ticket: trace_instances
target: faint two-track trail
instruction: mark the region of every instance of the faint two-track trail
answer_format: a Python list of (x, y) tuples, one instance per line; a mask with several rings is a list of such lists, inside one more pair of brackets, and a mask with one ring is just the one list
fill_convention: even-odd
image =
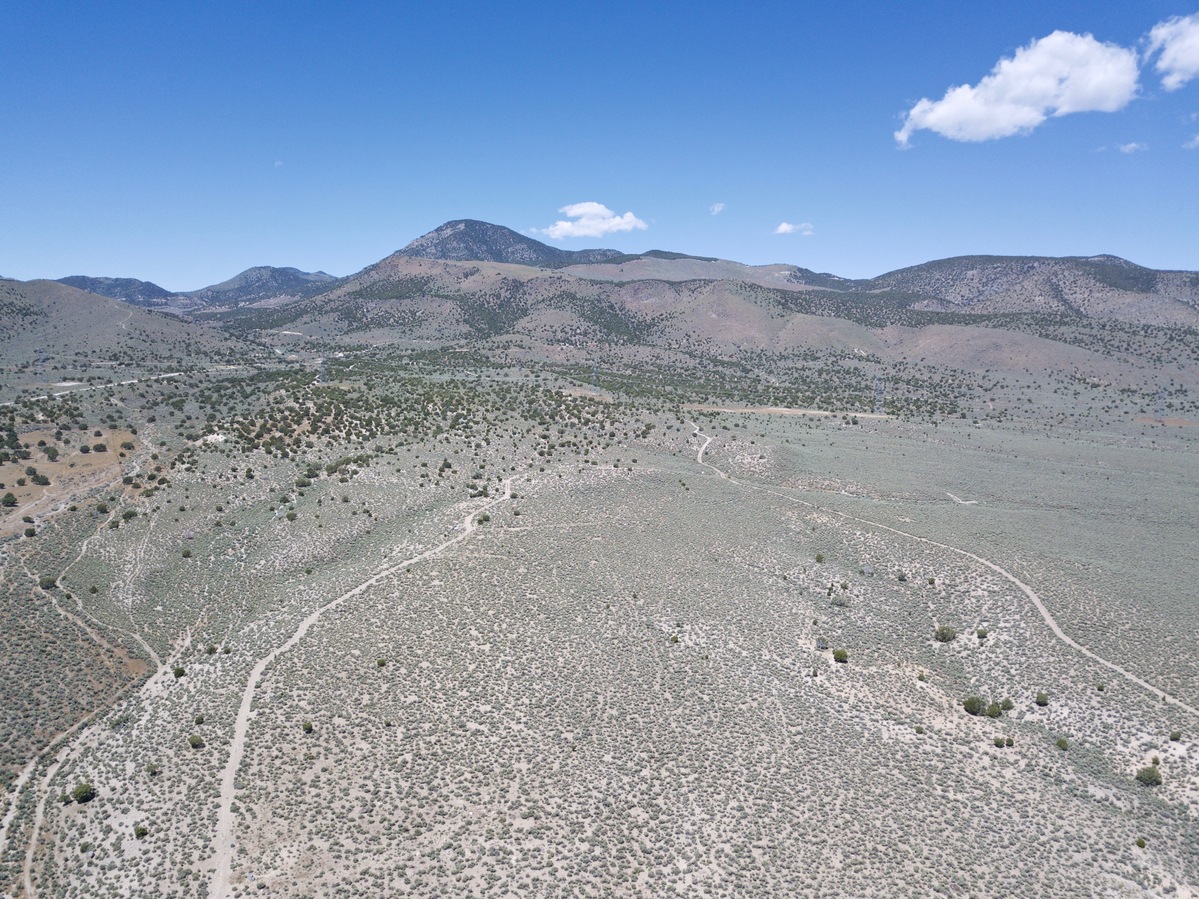
[(251, 671), (236, 718), (229, 758), (222, 773), (220, 789), (220, 806), (214, 842), (214, 870), (208, 894), (211, 899), (225, 899), (231, 894), (230, 883), (232, 868), (234, 820), (232, 806), (236, 793), (235, 780), (243, 759), (255, 692), (265, 670), (282, 654), (296, 646), (309, 630), (323, 615), (364, 592), (399, 571), (416, 563), (430, 558), (467, 539), (478, 526), (478, 516), (511, 497), (511, 479), (505, 481), (504, 493), (470, 512), (464, 519), (459, 534), (410, 558), (389, 566), (345, 593), (318, 608), (302, 621), (293, 635), (258, 661)]
[(696, 461), (715, 472), (719, 477), (738, 486), (771, 494), (808, 507), (852, 521), (890, 532), (922, 543), (944, 549), (969, 559), (990, 569), (1017, 587), (1031, 602), (1055, 636), (1069, 647), (1173, 705), (1199, 718), (1199, 709), (1183, 701), (1117, 664), (1102, 657), (1067, 635), (1036, 593), (1030, 586), (996, 563), (963, 549), (906, 532), (893, 527), (815, 504), (767, 487), (739, 481), (712, 464), (704, 461), (704, 453), (712, 441), (712, 437), (703, 433), (693, 422), (694, 434), (705, 439), (697, 452)]

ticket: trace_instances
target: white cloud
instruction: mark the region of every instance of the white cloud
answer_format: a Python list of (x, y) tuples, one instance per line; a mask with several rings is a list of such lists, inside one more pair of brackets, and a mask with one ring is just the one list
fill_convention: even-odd
[(807, 222), (796, 224), (784, 221), (777, 226), (773, 233), (777, 235), (799, 233), (803, 236), (812, 236), (815, 232), (812, 224)]
[(722, 202), (718, 202), (709, 207), (710, 214), (714, 216), (718, 215), (725, 210), (726, 204)]
[(1199, 149), (1199, 134), (1198, 134), (1182, 145), (1184, 149)]
[(1155, 66), (1162, 77), (1163, 87), (1168, 91), (1177, 90), (1199, 74), (1199, 12), (1186, 17), (1175, 17), (1159, 22), (1149, 33), (1146, 57), (1160, 51)]
[(908, 113), (902, 128), (893, 135), (901, 147), (908, 146), (911, 135), (918, 130), (929, 130), (956, 141), (980, 141), (1030, 132), (1050, 117), (1088, 111), (1114, 112), (1124, 107), (1136, 96), (1139, 74), (1137, 52), (1108, 43), (1101, 43), (1092, 36), (1056, 31), (1017, 50), (1013, 57), (1002, 59), (976, 86), (964, 85), (950, 88), (939, 102), (922, 98)]
[(556, 240), (569, 237), (600, 237), (611, 233), (645, 229), (649, 226), (629, 211), (619, 217), (611, 210), (597, 202), (582, 202), (561, 207), (558, 211), (574, 221), (559, 220), (541, 232)]
[(1118, 148), (1121, 153), (1128, 154), (1132, 154), (1143, 151), (1148, 150), (1148, 145), (1140, 142), (1130, 142), (1119, 146)]

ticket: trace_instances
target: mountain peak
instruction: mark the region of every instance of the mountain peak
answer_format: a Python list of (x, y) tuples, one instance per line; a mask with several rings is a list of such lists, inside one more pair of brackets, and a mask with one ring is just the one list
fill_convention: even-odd
[(452, 261), (481, 261), (524, 265), (538, 267), (555, 268), (570, 264), (599, 262), (623, 255), (619, 251), (612, 249), (588, 249), (573, 251), (555, 248), (506, 227), (476, 220), (465, 219), (449, 221), (410, 243), (398, 252), (404, 256)]

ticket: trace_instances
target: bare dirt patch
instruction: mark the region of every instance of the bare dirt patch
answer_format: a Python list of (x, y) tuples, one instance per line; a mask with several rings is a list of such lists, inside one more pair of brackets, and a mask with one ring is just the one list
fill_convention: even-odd
[[(29, 444), (32, 454), (31, 459), (0, 463), (0, 484), (4, 484), (3, 493), (11, 492), (18, 502), (0, 518), (0, 538), (20, 533), (28, 524), (22, 520), (25, 516), (35, 517), (50, 513), (59, 507), (77, 501), (94, 489), (119, 481), (121, 474), (122, 453), (132, 452), (121, 449), (122, 444), (132, 443), (137, 448), (137, 438), (128, 431), (103, 431), (101, 438), (81, 433), (65, 446), (54, 441), (54, 431), (32, 431), (21, 436), (21, 443)], [(52, 462), (36, 445), (41, 440), (59, 449), (59, 456)], [(31, 467), (49, 479), (49, 485), (35, 485), (26, 470)], [(82, 453), (81, 446), (85, 444), (90, 448), (100, 442), (106, 447), (105, 451)]]

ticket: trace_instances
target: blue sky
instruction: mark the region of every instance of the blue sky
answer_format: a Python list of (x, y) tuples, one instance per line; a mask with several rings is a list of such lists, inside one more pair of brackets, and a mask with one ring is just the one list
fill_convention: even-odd
[[(1152, 267), (1199, 269), (1199, 145), (1199, 77), (1191, 78), (1188, 19), (1153, 43), (1153, 27), (1199, 13), (1197, 2), (1112, 2), (635, 4), (631, 3), (52, 3), (10, 0), (0, 5), (0, 274), (23, 279), (81, 274), (140, 277), (177, 290), (198, 288), (260, 263), (351, 274), (449, 219), (478, 217), (565, 247), (661, 248), (756, 263), (787, 262), (847, 276), (868, 276), (927, 260), (968, 253), (1071, 255), (1114, 253)], [(586, 225), (558, 210), (586, 202), (611, 210), (611, 220), (591, 206)]]

